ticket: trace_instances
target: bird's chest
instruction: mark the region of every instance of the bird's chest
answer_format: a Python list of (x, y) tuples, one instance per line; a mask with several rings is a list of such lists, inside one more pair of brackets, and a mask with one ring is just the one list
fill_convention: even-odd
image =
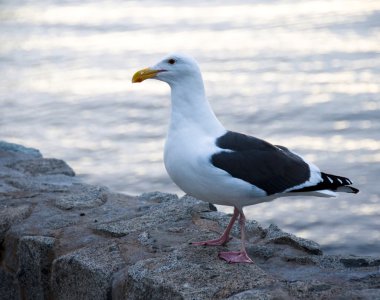
[(203, 179), (207, 174), (207, 169), (210, 164), (210, 154), (215, 147), (212, 139), (205, 137), (200, 138), (190, 131), (184, 131), (178, 132), (169, 133), (165, 144), (164, 159), (165, 167), (172, 180), (185, 192), (191, 195), (197, 194), (197, 189), (203, 189)]

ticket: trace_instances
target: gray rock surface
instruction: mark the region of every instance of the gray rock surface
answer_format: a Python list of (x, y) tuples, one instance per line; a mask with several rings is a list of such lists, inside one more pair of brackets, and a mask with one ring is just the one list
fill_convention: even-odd
[(39, 150), (32, 148), (26, 147), (18, 144), (10, 143), (4, 141), (0, 141), (0, 151), (6, 152), (10, 152), (21, 153), (26, 154), (31, 157), (42, 158), (42, 155)]
[(218, 251), (239, 248), (239, 236), (238, 225), (233, 228), (232, 233), (234, 237), (227, 246), (213, 247), (198, 247), (190, 244), (195, 241), (217, 237), (228, 223), (229, 216), (214, 210), (209, 204), (187, 196), (180, 198), (174, 195), (157, 192), (148, 193), (137, 197), (114, 193), (103, 187), (89, 185), (77, 180), (73, 171), (67, 164), (60, 160), (42, 158), (36, 150), (2, 142), (0, 146), (0, 299), (229, 299), (233, 300), (252, 299), (380, 299), (380, 257), (334, 256), (324, 255), (318, 244), (284, 232), (275, 225), (264, 228), (254, 220), (247, 223), (247, 250), (256, 263), (249, 265), (228, 264), (217, 258)]
[(19, 267), (17, 273), (17, 277), (20, 287), (20, 292), (24, 299), (47, 299), (51, 294), (49, 281), (50, 281), (51, 266), (54, 255), (53, 251), (55, 240), (53, 237), (37, 236), (24, 236), (19, 239), (17, 254), (19, 258)]
[(54, 299), (109, 299), (112, 292), (111, 282), (113, 274), (126, 265), (117, 243), (105, 241), (98, 244), (96, 244), (73, 251), (54, 260), (52, 272), (52, 286)]

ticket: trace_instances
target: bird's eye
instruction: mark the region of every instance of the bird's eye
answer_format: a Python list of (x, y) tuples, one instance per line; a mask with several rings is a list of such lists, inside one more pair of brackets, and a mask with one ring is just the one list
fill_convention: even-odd
[(176, 62), (176, 60), (172, 58), (168, 60), (168, 63), (172, 65), (174, 65)]

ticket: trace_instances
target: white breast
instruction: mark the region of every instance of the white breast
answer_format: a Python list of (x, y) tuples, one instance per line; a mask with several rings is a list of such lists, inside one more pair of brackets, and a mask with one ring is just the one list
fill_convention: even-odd
[(265, 192), (242, 180), (234, 178), (225, 171), (213, 166), (210, 160), (212, 153), (220, 151), (215, 144), (215, 138), (195, 131), (197, 129), (191, 128), (179, 131), (170, 131), (165, 145), (164, 159), (166, 170), (173, 181), (186, 193), (202, 200), (217, 204), (235, 206), (243, 206), (263, 202), (255, 197), (265, 196)]

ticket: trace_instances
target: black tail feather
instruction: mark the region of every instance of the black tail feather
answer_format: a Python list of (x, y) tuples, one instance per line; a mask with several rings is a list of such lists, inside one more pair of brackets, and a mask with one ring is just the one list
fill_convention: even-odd
[(341, 192), (354, 193), (358, 193), (359, 191), (358, 189), (351, 186), (349, 185), (352, 185), (352, 181), (349, 179), (345, 177), (329, 174), (328, 174), (321, 172), (322, 181), (317, 184), (316, 185), (302, 188), (300, 189), (290, 191), (293, 192), (305, 192), (310, 191), (329, 190)]

